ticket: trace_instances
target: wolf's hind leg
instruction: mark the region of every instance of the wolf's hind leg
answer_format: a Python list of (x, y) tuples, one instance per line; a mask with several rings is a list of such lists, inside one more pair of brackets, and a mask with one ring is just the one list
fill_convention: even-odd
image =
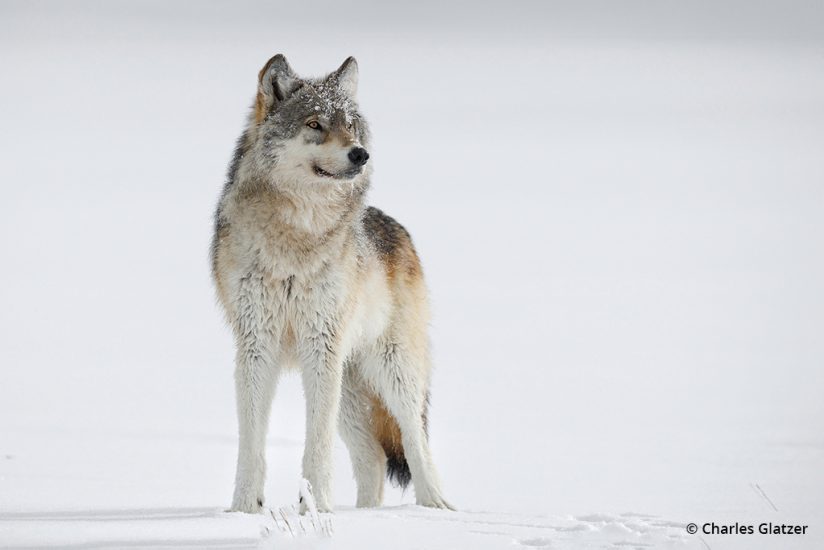
[(386, 461), (386, 456), (374, 432), (371, 422), (371, 409), (373, 405), (374, 396), (367, 388), (356, 369), (357, 365), (347, 364), (344, 368), (339, 423), (340, 433), (349, 450), (355, 479), (357, 486), (357, 507), (376, 507), (382, 504)]
[(370, 378), (374, 378), (373, 384), (381, 400), (400, 427), (403, 452), (411, 473), (417, 504), (437, 508), (454, 509), (445, 499), (442, 493), (438, 476), (431, 457), (424, 418), (426, 413), (428, 385), (428, 359), (424, 357), (415, 358), (414, 354), (405, 352), (399, 345), (389, 343), (383, 351), (379, 368), (370, 369)]

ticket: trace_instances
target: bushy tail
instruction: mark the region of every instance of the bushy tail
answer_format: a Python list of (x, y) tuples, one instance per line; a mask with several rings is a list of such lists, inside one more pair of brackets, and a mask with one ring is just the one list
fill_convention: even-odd
[[(405, 457), (401, 436), (400, 428), (396, 420), (387, 410), (379, 398), (374, 398), (372, 409), (372, 424), (375, 434), (387, 457), (387, 476), (393, 485), (406, 489), (411, 480), (411, 474), (408, 463)], [(427, 396), (422, 417), (425, 432), (427, 429), (427, 412), (429, 400)]]

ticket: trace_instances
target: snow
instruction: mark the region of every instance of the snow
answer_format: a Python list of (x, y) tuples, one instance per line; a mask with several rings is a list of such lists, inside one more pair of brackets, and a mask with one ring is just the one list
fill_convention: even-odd
[[(312, 9), (249, 3), (6, 3), (0, 7), (0, 113), (4, 211), (0, 221), (0, 547), (25, 548), (678, 548), (815, 549), (824, 547), (824, 339), (824, 57), (820, 5), (768, 2), (663, 4), (609, 3), (477, 5), (425, 2), (401, 6), (335, 3)], [(453, 513), (415, 507), (413, 493), (389, 489), (383, 509), (358, 511), (345, 446), (335, 447), (337, 512), (331, 517), (331, 535), (311, 530), (291, 537), (279, 511), (296, 527), (302, 445), (303, 405), (298, 377), (284, 379), (275, 401), (268, 448), (267, 505), (276, 515), (228, 515), (236, 450), (231, 339), (214, 301), (207, 263), (212, 213), (231, 153), (255, 92), (257, 70), (280, 51), (299, 74), (316, 75), (336, 69), (349, 54), (359, 59), (359, 102), (372, 127), (375, 170), (370, 200), (408, 226), (420, 251), (431, 291), (435, 363), (430, 420), (433, 451)], [(808, 524), (806, 535), (689, 535), (688, 522)]]

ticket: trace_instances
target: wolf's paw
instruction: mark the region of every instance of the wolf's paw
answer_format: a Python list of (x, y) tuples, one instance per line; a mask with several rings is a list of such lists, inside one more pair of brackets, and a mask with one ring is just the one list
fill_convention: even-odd
[(417, 504), (423, 506), (433, 508), (450, 510), (451, 511), (457, 510), (440, 495), (435, 496), (429, 496), (424, 498), (418, 499)]
[[(327, 503), (315, 502), (315, 511), (318, 513), (333, 513), (333, 507)], [(307, 505), (307, 500), (302, 498), (299, 504), (299, 515), (305, 515), (308, 513), (312, 514), (313, 510)]]
[(299, 511), (300, 515), (304, 515), (308, 512), (310, 515), (314, 516), (319, 513), (331, 513), (333, 510), (328, 498), (328, 491), (320, 491), (316, 493), (311, 484), (306, 478), (301, 480), (299, 494)]
[(263, 498), (261, 497), (250, 495), (235, 495), (231, 507), (227, 512), (240, 512), (252, 514), (260, 513), (263, 507)]
[(374, 497), (366, 498), (361, 498), (359, 497), (356, 502), (356, 508), (376, 508), (382, 506), (382, 499)]

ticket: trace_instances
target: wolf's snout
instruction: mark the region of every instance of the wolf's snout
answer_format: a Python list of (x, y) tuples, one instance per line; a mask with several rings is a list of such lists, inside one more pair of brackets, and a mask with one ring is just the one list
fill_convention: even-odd
[(349, 151), (348, 156), (349, 160), (356, 166), (363, 166), (367, 162), (369, 158), (369, 154), (364, 148), (360, 147), (355, 147)]

